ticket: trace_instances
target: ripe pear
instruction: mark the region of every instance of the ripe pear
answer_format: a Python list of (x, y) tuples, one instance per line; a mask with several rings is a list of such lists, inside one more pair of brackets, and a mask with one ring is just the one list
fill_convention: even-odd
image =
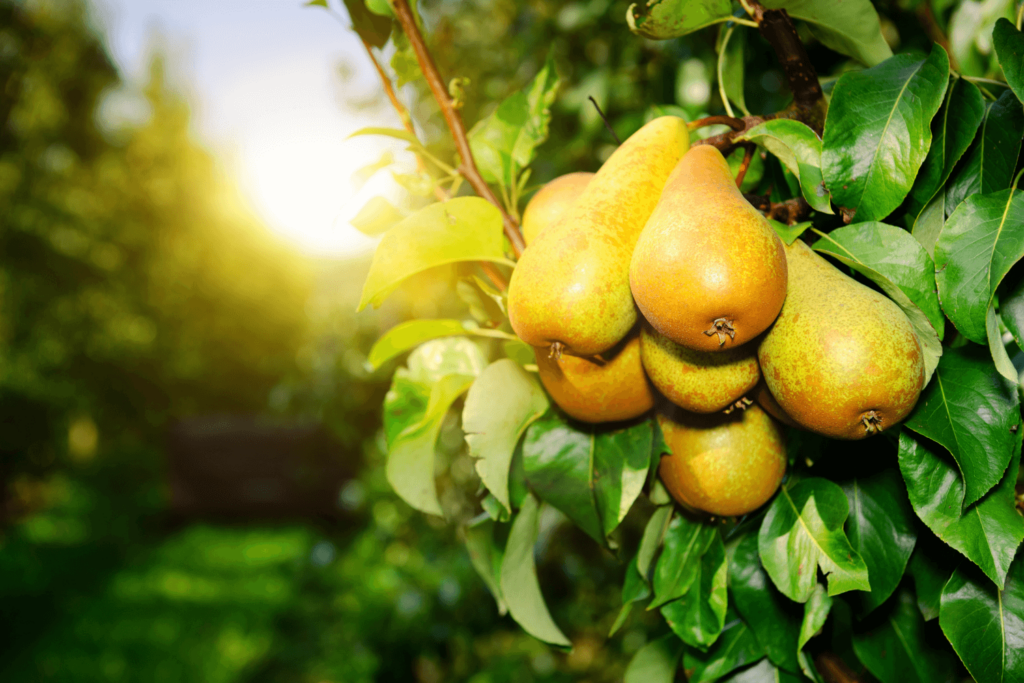
[(765, 218), (745, 200), (736, 186), (725, 158), (712, 146), (697, 146), (686, 153), (670, 176), (660, 200), (636, 244), (630, 268), (630, 286), (639, 309), (656, 330), (678, 344), (699, 351), (717, 351), (741, 345), (762, 333), (775, 319), (786, 296), (787, 268), (783, 245)]
[(655, 331), (646, 322), (641, 330), (640, 355), (647, 375), (656, 388), (676, 405), (692, 412), (701, 413), (718, 412), (735, 404), (757, 385), (760, 375), (755, 346), (751, 344), (717, 353), (695, 351), (679, 345)]
[(528, 245), (534, 242), (539, 234), (548, 227), (559, 223), (574, 205), (595, 174), (587, 172), (574, 172), (557, 177), (546, 184), (534, 194), (524, 210), (521, 226), (524, 241)]
[(758, 357), (768, 389), (783, 411), (801, 427), (833, 438), (860, 439), (897, 425), (913, 409), (924, 385), (924, 366), (921, 346), (908, 318), (894, 302), (839, 271), (800, 240), (785, 248), (789, 265), (789, 293), (778, 319), (760, 344)]
[(671, 454), (662, 456), (659, 467), (659, 476), (671, 495), (683, 505), (717, 515), (726, 516), (742, 515), (755, 510), (769, 500), (778, 488), (786, 469), (787, 459), (783, 431), (757, 404), (730, 414), (698, 415), (677, 411), (671, 414), (659, 414), (658, 419)]
[(629, 286), (629, 264), (635, 242), (657, 202), (668, 176), (690, 144), (686, 123), (680, 118), (667, 116), (655, 119), (628, 138), (600, 168), (563, 221), (544, 230), (524, 252), (512, 274), (508, 292), (508, 312), (512, 328), (523, 341), (531, 345), (579, 356), (599, 355), (616, 345), (633, 327), (638, 317)]
[(553, 400), (571, 417), (589, 423), (612, 422), (636, 418), (654, 407), (654, 395), (645, 375), (640, 359), (640, 334), (633, 333), (611, 352), (605, 354), (606, 360), (565, 355), (556, 358), (546, 349), (534, 349), (541, 381)]
[(766, 412), (779, 422), (787, 426), (796, 428), (800, 427), (782, 409), (770, 392), (762, 376), (755, 389), (750, 393), (750, 397)]

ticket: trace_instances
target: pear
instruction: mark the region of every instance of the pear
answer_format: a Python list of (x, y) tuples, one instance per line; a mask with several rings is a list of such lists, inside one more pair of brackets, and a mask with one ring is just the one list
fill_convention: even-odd
[(684, 347), (700, 351), (715, 351), (741, 345), (762, 333), (774, 321), (786, 297), (787, 267), (782, 243), (764, 217), (746, 201), (736, 186), (725, 158), (712, 146), (698, 146), (688, 151), (670, 176), (657, 207), (649, 219), (634, 249), (630, 270), (630, 286), (640, 311), (658, 332)]
[(716, 353), (697, 351), (681, 346), (658, 333), (645, 323), (642, 329), (640, 343), (640, 356), (648, 377), (657, 389), (676, 405), (692, 412), (709, 413), (720, 411), (735, 404), (757, 385), (760, 375), (755, 346), (751, 344)]
[(599, 169), (564, 220), (544, 230), (524, 252), (512, 274), (508, 292), (508, 313), (513, 330), (529, 345), (580, 356), (599, 355), (616, 345), (634, 326), (637, 316), (629, 285), (629, 264), (635, 242), (658, 201), (668, 176), (690, 144), (685, 120), (671, 116), (654, 119), (628, 138)]
[(784, 308), (759, 347), (758, 355), (767, 388), (785, 413), (801, 427), (833, 438), (860, 439), (882, 431), (902, 421), (916, 404), (924, 383), (924, 366), (921, 346), (908, 318), (894, 302), (839, 271), (799, 240), (786, 248), (789, 270), (789, 291)]
[(546, 349), (534, 349), (541, 381), (555, 403), (573, 418), (590, 423), (612, 422), (636, 418), (654, 407), (654, 395), (645, 375), (640, 358), (640, 334), (633, 333), (609, 353), (605, 353), (606, 360), (563, 355), (557, 358)]
[(783, 410), (769, 390), (766, 383), (762, 377), (755, 388), (750, 394), (750, 398), (755, 402), (766, 412), (779, 422), (790, 427), (799, 428), (799, 425), (790, 418)]
[(521, 226), (524, 241), (528, 245), (534, 242), (539, 234), (549, 226), (557, 224), (563, 220), (566, 214), (574, 205), (595, 174), (587, 172), (574, 172), (557, 177), (546, 184), (531, 198), (523, 214)]
[(678, 410), (671, 413), (659, 413), (658, 419), (671, 454), (662, 456), (659, 467), (659, 476), (671, 495), (684, 506), (723, 516), (743, 515), (755, 510), (769, 500), (778, 488), (785, 472), (787, 460), (784, 436), (781, 428), (756, 404), (744, 410), (729, 414), (703, 415), (689, 414)]

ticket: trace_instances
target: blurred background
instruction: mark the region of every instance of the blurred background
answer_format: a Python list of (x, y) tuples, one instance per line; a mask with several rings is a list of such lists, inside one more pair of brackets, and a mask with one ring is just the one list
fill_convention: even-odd
[[(630, 656), (655, 634), (658, 619), (638, 614), (611, 640), (606, 635), (618, 609), (623, 564), (554, 516), (544, 518), (538, 552), (541, 580), (556, 620), (575, 642), (571, 655), (542, 646), (503, 617), (473, 570), (455, 525), (415, 513), (391, 493), (384, 479), (380, 408), (394, 365), (369, 373), (365, 356), (378, 334), (409, 317), (467, 317), (455, 290), (457, 268), (417, 276), (377, 311), (354, 312), (374, 243), (348, 222), (375, 195), (407, 208), (424, 203), (410, 177), (416, 161), (383, 139), (346, 137), (365, 125), (401, 126), (340, 0), (327, 10), (288, 0), (0, 0), (0, 540), (0, 681), (290, 682), (618, 680)], [(715, 29), (661, 44), (633, 38), (625, 24), (626, 1), (421, 0), (420, 7), (442, 74), (470, 78), (463, 116), (470, 126), (531, 79), (551, 51), (564, 82), (532, 178), (539, 183), (573, 170), (596, 170), (614, 144), (587, 98), (595, 97), (623, 139), (655, 114), (679, 113), (690, 119), (723, 110), (715, 76)], [(774, 112), (787, 102), (784, 81), (761, 37), (745, 30), (746, 104), (753, 112)], [(398, 89), (434, 151), (450, 157), (451, 145), (432, 101), (413, 82)], [(440, 439), (446, 478), (472, 493), (477, 485), (453, 414)], [(880, 4), (887, 38), (899, 49), (902, 22), (918, 22), (917, 2)], [(939, 22), (961, 11), (977, 33), (997, 18), (988, 2), (940, 7)], [(984, 75), (992, 49), (960, 30), (961, 61)], [(813, 57), (836, 74), (851, 66), (807, 37)], [(471, 497), (446, 503), (455, 518), (474, 512)], [(394, 49), (376, 55), (387, 70)]]

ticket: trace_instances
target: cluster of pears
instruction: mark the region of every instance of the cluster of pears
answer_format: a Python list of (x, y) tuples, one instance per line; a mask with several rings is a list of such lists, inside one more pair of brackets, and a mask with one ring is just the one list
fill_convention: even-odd
[(787, 460), (781, 423), (841, 439), (861, 439), (897, 424), (913, 409), (924, 383), (923, 351), (908, 318), (892, 301), (836, 269), (799, 240), (785, 246), (765, 218), (744, 199), (722, 154), (714, 146), (690, 146), (686, 121), (668, 116), (652, 120), (623, 143), (596, 173), (572, 173), (549, 182), (532, 198), (522, 218), (526, 249), (513, 273), (508, 292), (509, 319), (518, 337), (534, 347), (540, 379), (554, 401), (571, 417), (591, 424), (636, 418), (658, 406), (658, 418), (672, 454), (662, 458), (658, 474), (680, 504), (716, 515), (740, 515), (758, 508), (774, 494), (784, 476)]

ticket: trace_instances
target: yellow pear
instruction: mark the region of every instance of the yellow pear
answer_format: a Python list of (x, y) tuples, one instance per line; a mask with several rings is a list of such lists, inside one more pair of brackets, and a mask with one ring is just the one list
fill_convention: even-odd
[(789, 265), (789, 292), (781, 314), (760, 344), (758, 355), (767, 388), (785, 413), (801, 427), (833, 438), (859, 439), (887, 429), (903, 420), (916, 403), (924, 383), (924, 365), (921, 347), (910, 321), (899, 307), (889, 299), (839, 271), (800, 240), (785, 248)]
[(667, 182), (660, 200), (634, 248), (630, 270), (630, 285), (639, 310), (658, 332), (679, 344), (698, 351), (722, 350), (743, 344), (762, 333), (776, 317), (786, 296), (787, 268), (782, 243), (764, 217), (746, 201), (737, 188), (726, 160), (716, 148), (704, 145), (695, 147), (685, 154)]
[(546, 184), (532, 196), (523, 213), (521, 227), (524, 240), (527, 245), (532, 244), (543, 230), (560, 222), (574, 205), (595, 174), (584, 172), (574, 172), (557, 177)]
[(733, 405), (756, 386), (760, 377), (755, 345), (747, 345), (716, 353), (697, 351), (681, 346), (658, 333), (645, 322), (641, 332), (640, 355), (648, 377), (657, 389), (675, 404), (691, 412), (708, 413), (720, 411)]
[(634, 244), (657, 202), (671, 170), (689, 147), (687, 124), (678, 117), (661, 117), (647, 124), (625, 141), (610, 157), (592, 179), (564, 220), (543, 231), (522, 255), (512, 275), (508, 293), (508, 313), (514, 331), (526, 344), (579, 356), (599, 355), (616, 345), (634, 327), (637, 317), (629, 286), (629, 264)]
[(779, 422), (787, 426), (797, 428), (799, 427), (782, 409), (769, 391), (766, 383), (762, 377), (755, 388), (750, 394), (750, 397), (766, 412)]
[(605, 360), (564, 355), (556, 358), (547, 349), (535, 349), (540, 379), (553, 400), (571, 417), (589, 423), (612, 422), (636, 418), (654, 407), (654, 396), (641, 364), (639, 335), (634, 333), (607, 354)]
[(781, 428), (756, 404), (730, 414), (698, 415), (676, 410), (669, 414), (659, 413), (658, 419), (671, 454), (662, 456), (659, 467), (659, 476), (671, 495), (683, 505), (717, 515), (726, 516), (742, 515), (755, 510), (769, 500), (778, 488), (785, 472), (787, 460), (784, 436)]

